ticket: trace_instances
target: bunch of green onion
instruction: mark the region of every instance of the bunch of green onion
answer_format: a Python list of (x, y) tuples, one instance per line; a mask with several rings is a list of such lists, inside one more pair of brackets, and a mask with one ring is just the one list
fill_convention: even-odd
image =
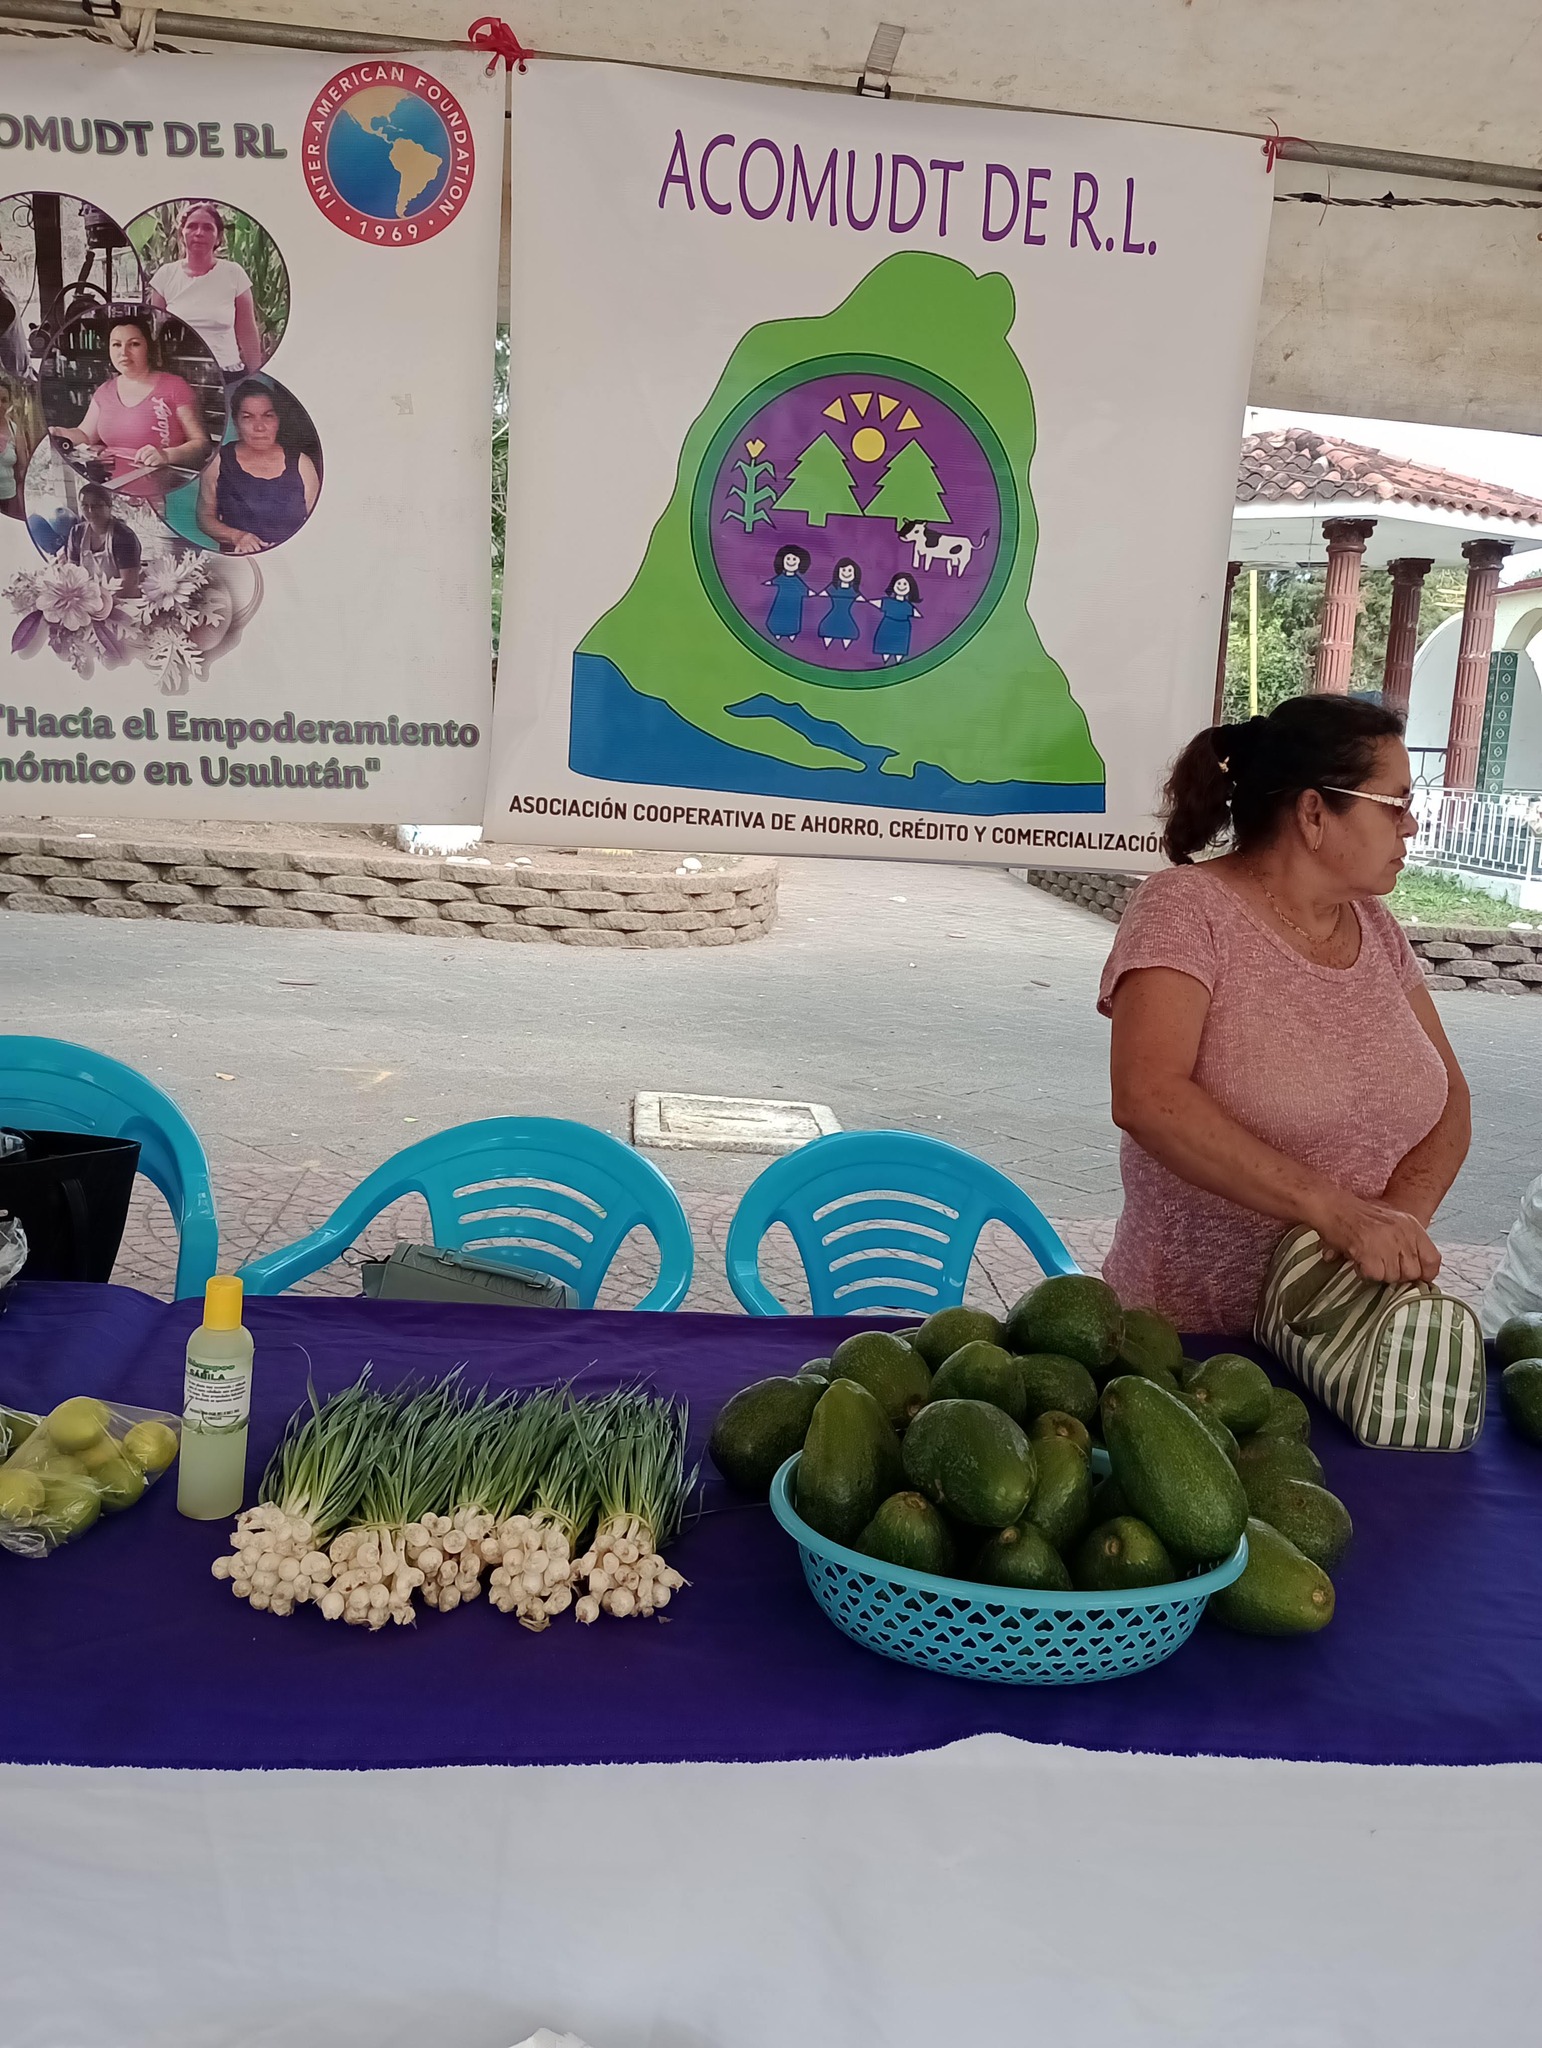
[(283, 1615), (310, 1601), (327, 1618), (373, 1629), (414, 1622), (419, 1601), (446, 1613), (486, 1588), (492, 1605), (537, 1633), (572, 1607), (580, 1620), (654, 1614), (684, 1582), (659, 1553), (677, 1530), (693, 1477), (685, 1474), (685, 1406), (635, 1388), (583, 1399), (564, 1387), (519, 1394), (466, 1389), (460, 1369), (430, 1384), (409, 1384), (388, 1395), (371, 1386), (368, 1366), (358, 1382), (321, 1404), (313, 1393), (291, 1420), (260, 1484), (258, 1504), (237, 1517), (230, 1555), (216, 1560), (212, 1572), (254, 1607)]
[(354, 1522), (333, 1539), (329, 1551), (333, 1579), (320, 1605), (325, 1618), (378, 1629), (390, 1621), (405, 1625), (415, 1618), (413, 1598), (427, 1574), (408, 1557), (409, 1542), (421, 1553), (429, 1540), (424, 1518), (452, 1501), (472, 1428), (456, 1373), (420, 1391), (404, 1390), (396, 1397), (392, 1426), (372, 1443), (373, 1455)]
[(579, 1439), (592, 1474), (599, 1522), (590, 1545), (573, 1570), (585, 1587), (576, 1604), (577, 1620), (592, 1624), (602, 1611), (617, 1618), (646, 1617), (665, 1607), (685, 1581), (660, 1553), (676, 1534), (695, 1475), (684, 1467), (688, 1414), (685, 1404), (632, 1389), (578, 1418)]
[(368, 1366), (358, 1382), (320, 1404), (311, 1386), (307, 1403), (292, 1417), (259, 1485), (257, 1504), (237, 1516), (230, 1555), (215, 1559), (211, 1572), (254, 1608), (288, 1616), (296, 1605), (323, 1599), (334, 1568), (325, 1546), (356, 1509), (371, 1470), (376, 1447), (394, 1416), (393, 1403), (370, 1386)]

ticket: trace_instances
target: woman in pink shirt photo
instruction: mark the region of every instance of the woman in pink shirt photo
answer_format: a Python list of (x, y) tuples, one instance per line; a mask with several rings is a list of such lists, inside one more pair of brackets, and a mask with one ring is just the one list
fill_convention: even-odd
[(209, 437), (196, 393), (184, 378), (155, 366), (155, 346), (148, 320), (128, 314), (112, 322), (108, 334), (108, 356), (115, 374), (97, 388), (78, 427), (53, 427), (53, 440), (77, 459), (101, 448), (110, 462), (110, 481), (127, 478), (119, 487), (129, 496), (160, 497), (171, 479), (153, 475), (155, 471), (176, 467), (199, 468), (209, 451)]
[(1187, 1331), (1239, 1335), (1250, 1331), (1269, 1256), (1285, 1229), (1304, 1223), (1369, 1280), (1433, 1281), (1441, 1264), (1428, 1227), (1466, 1157), (1470, 1136), (1469, 1090), (1402, 929), (1380, 899), (1392, 890), (1415, 829), (1401, 719), (1378, 704), (1333, 695), (1287, 700), (1267, 717), (1202, 731), (1178, 755), (1165, 792), (1164, 852), (1175, 865), (1143, 882), (1125, 915), (1103, 975), (1098, 1008), (1112, 1019), (1111, 1084), (1126, 1201), (1103, 1272), (1124, 1301), (1156, 1308)]

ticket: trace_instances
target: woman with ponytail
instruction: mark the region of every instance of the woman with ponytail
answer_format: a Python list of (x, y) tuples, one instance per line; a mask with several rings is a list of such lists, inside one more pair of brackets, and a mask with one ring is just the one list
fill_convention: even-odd
[(1384, 905), (1414, 834), (1409, 763), (1397, 715), (1373, 703), (1324, 694), (1286, 701), (1267, 717), (1201, 731), (1178, 755), (1166, 787), (1164, 849), (1173, 867), (1146, 880), (1128, 908), (1102, 978), (1099, 1009), (1113, 1020), (1110, 1079), (1126, 1201), (1104, 1273), (1125, 1301), (1153, 1306), (1190, 1331), (1233, 1335), (1249, 1331), (1270, 1254), (1284, 1229), (1304, 1223), (1371, 1280), (1433, 1280), (1441, 1264), (1428, 1229), (1468, 1150), (1469, 1092), (1404, 933)]

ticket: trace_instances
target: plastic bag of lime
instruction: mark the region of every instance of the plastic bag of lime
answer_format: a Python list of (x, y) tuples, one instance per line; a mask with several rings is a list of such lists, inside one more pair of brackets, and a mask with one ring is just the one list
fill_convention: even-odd
[(63, 1401), (42, 1417), (0, 1408), (0, 1444), (9, 1450), (0, 1469), (0, 1546), (25, 1557), (42, 1557), (85, 1534), (103, 1515), (127, 1511), (176, 1459), (180, 1445), (180, 1423), (176, 1416), (115, 1405), (79, 1394)]

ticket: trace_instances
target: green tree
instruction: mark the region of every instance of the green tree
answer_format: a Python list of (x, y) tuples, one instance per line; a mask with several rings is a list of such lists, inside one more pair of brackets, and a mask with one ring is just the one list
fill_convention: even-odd
[(949, 517), (936, 468), (919, 441), (908, 441), (885, 468), (877, 493), (865, 508), (867, 516), (893, 518), (898, 530), (916, 522), (947, 524)]
[[(1259, 710), (1266, 713), (1284, 699), (1310, 691), (1320, 630), (1324, 575), (1321, 569), (1260, 571), (1258, 575), (1258, 644)], [(1383, 676), (1393, 583), (1387, 570), (1371, 570), (1363, 573), (1351, 675), (1352, 690), (1378, 691)], [(1224, 705), (1226, 718), (1233, 720), (1248, 716), (1248, 576), (1244, 569), (1235, 586), (1228, 643)], [(1456, 568), (1432, 571), (1423, 585), (1418, 633), (1421, 644), (1437, 626), (1462, 608), (1466, 572)]]
[(828, 434), (823, 432), (796, 458), (786, 487), (776, 501), (778, 510), (803, 511), (810, 526), (823, 527), (831, 515), (861, 515), (862, 508), (855, 497), (852, 477), (842, 452)]

